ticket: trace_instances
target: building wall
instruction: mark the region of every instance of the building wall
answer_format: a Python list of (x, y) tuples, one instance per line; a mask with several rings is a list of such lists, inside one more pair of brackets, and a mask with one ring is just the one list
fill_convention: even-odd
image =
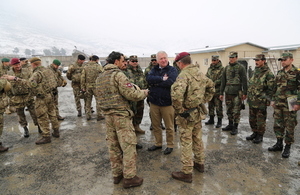
[(222, 62), (223, 66), (227, 65), (229, 61), (229, 52), (234, 51), (238, 52), (238, 59), (247, 61), (248, 65), (254, 68), (255, 64), (253, 58), (254, 58), (256, 54), (263, 53), (261, 52), (266, 51), (263, 48), (257, 47), (247, 44), (242, 44), (242, 45), (231, 47), (228, 48), (223, 51), (213, 52), (195, 54), (191, 54), (192, 59), (194, 64), (198, 64), (201, 72), (206, 73), (211, 63), (211, 56), (214, 55), (219, 55), (219, 58)]

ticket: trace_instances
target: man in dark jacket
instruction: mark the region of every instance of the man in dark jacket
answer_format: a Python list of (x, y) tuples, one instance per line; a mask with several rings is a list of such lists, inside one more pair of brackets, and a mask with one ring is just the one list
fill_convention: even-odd
[(167, 53), (163, 51), (159, 51), (156, 56), (157, 56), (157, 61), (159, 65), (154, 67), (147, 76), (147, 81), (149, 85), (150, 91), (149, 98), (150, 106), (150, 110), (151, 120), (153, 128), (153, 132), (155, 137), (156, 143), (147, 150), (150, 151), (154, 151), (162, 148), (162, 137), (161, 120), (163, 119), (166, 126), (166, 135), (167, 147), (164, 151), (164, 154), (169, 154), (173, 151), (174, 143), (174, 108), (172, 107), (171, 94), (170, 95), (171, 86), (175, 81), (178, 75), (177, 69), (169, 65)]

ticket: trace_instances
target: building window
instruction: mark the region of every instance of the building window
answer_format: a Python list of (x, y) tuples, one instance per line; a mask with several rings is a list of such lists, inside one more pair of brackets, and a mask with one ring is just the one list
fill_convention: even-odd
[(204, 63), (202, 64), (207, 65), (208, 65), (208, 58), (202, 60), (204, 60)]

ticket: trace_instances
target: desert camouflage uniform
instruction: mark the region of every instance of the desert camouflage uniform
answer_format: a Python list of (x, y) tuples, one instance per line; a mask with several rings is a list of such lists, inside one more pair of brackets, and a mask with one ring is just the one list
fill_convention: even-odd
[(6, 106), (7, 108), (8, 102), (6, 96), (6, 94), (4, 90), (4, 88), (6, 85), (8, 81), (5, 79), (0, 78), (0, 144), (2, 140), (1, 141), (3, 130), (4, 122), (3, 117), (5, 110)]
[(254, 73), (252, 77), (251, 77), (249, 81), (248, 92), (248, 98), (247, 98), (249, 106), (249, 120), (250, 126), (253, 132), (255, 132), (260, 135), (264, 135), (266, 129), (267, 107), (270, 103), (274, 87), (274, 76), (273, 74), (266, 63), (261, 67), (257, 67), (254, 69)]
[[(141, 89), (145, 89), (147, 88), (147, 84), (146, 79), (142, 70), (140, 66), (138, 65), (136, 70), (134, 70), (132, 66), (129, 65), (127, 69), (128, 72), (131, 78), (129, 79)], [(135, 125), (140, 125), (143, 118), (144, 104), (144, 100), (142, 100), (136, 102), (136, 105), (133, 105), (134, 112), (133, 123)]]
[[(44, 78), (47, 76), (51, 77), (55, 77), (56, 76), (54, 74), (50, 75), (48, 74), (53, 72), (45, 70), (47, 69), (47, 68), (43, 66), (39, 66), (33, 69), (33, 73), (29, 80), (21, 79), (17, 81), (19, 82), (23, 82), (27, 83), (30, 88), (32, 89), (33, 93), (36, 97), (35, 102), (35, 108), (37, 119), (39, 126), (42, 131), (42, 136), (46, 138), (46, 137), (50, 137), (50, 127), (49, 120), (51, 123), (52, 129), (55, 131), (59, 131), (59, 125), (58, 120), (56, 115), (55, 106), (53, 99), (52, 89), (45, 89), (46, 87), (44, 86), (49, 86), (48, 80)], [(44, 72), (46, 71), (47, 73)]]
[[(7, 93), (10, 98), (10, 102), (9, 103), (10, 105), (15, 107), (19, 118), (19, 124), (23, 127), (27, 126), (28, 124), (24, 110), (26, 106), (28, 110), (34, 123), (34, 125), (38, 126), (38, 123), (35, 110), (35, 103), (33, 94), (30, 88), (27, 84), (27, 83), (16, 81), (10, 81), (12, 89)], [(29, 80), (29, 79), (32, 75), (32, 71), (26, 68), (22, 68), (20, 72), (15, 72), (12, 67), (12, 69), (6, 73), (9, 75), (14, 76), (15, 76), (21, 79)]]
[[(197, 66), (191, 64), (184, 68), (178, 76), (171, 88), (172, 103), (175, 110), (176, 118), (176, 122), (179, 126), (181, 145), (182, 149), (181, 156), (181, 162), (183, 166), (181, 171), (186, 174), (192, 173), (193, 167), (193, 155), (194, 153), (195, 162), (199, 164), (204, 164), (204, 147), (202, 139), (202, 127), (201, 122), (206, 116), (207, 112), (204, 106), (200, 106), (200, 104), (204, 105), (203, 104), (211, 100), (214, 94), (215, 90), (213, 81), (200, 72)], [(186, 110), (192, 109), (193, 108), (198, 108), (191, 112), (189, 117), (185, 118), (178, 115)]]
[(101, 102), (100, 106), (105, 115), (106, 121), (106, 138), (109, 151), (111, 165), (113, 177), (118, 177), (123, 173), (124, 178), (133, 178), (136, 174), (136, 135), (132, 123), (132, 118), (134, 114), (130, 107), (128, 100), (133, 101), (137, 101), (145, 99), (146, 97), (145, 93), (139, 89), (135, 89), (128, 79), (116, 65), (112, 64), (107, 64), (104, 68), (104, 72), (100, 74), (96, 81), (97, 96)]
[[(51, 64), (48, 68), (53, 71), (53, 72), (57, 79), (58, 83), (57, 87), (63, 87), (67, 85), (67, 81), (62, 77), (61, 72), (61, 71), (57, 69)], [(56, 112), (57, 117), (60, 117), (58, 106), (58, 90), (56, 87), (53, 91), (53, 98), (56, 108), (55, 110)]]
[[(84, 89), (85, 91), (85, 96), (86, 100), (85, 104), (86, 110), (85, 110), (87, 118), (90, 118), (91, 116), (91, 111), (92, 99), (94, 95), (97, 99), (96, 94), (96, 83), (95, 83), (98, 76), (102, 71), (103, 73), (103, 67), (96, 62), (92, 61), (87, 64), (84, 67), (81, 73), (81, 89)], [(101, 101), (96, 101), (96, 105), (97, 115), (98, 118), (102, 116), (100, 106)]]
[[(81, 83), (80, 85), (81, 79), (81, 73), (83, 69), (84, 65), (85, 64), (80, 64), (76, 62), (74, 65), (72, 63), (69, 67), (66, 75), (68, 79), (72, 81), (72, 85), (75, 102), (77, 111), (80, 111), (80, 113), (82, 109), (80, 99), (81, 93), (80, 95), (81, 87)], [(84, 101), (85, 103), (85, 99), (84, 97)], [(86, 107), (85, 105), (85, 109), (86, 111)]]
[[(6, 75), (9, 70), (10, 72), (11, 67), (9, 66), (5, 66), (2, 64), (1, 63), (0, 70), (0, 75), (3, 76), (1, 75)], [(5, 113), (9, 113), (10, 114), (12, 109), (9, 108), (9, 97), (7, 96), (6, 95), (3, 101), (7, 102), (8, 103), (5, 109), (6, 109)]]
[(297, 96), (297, 104), (300, 104), (300, 72), (293, 64), (292, 67), (287, 73), (284, 69), (278, 71), (275, 80), (275, 86), (272, 101), (275, 101), (274, 115), (274, 131), (277, 138), (285, 138), (285, 143), (290, 144), (294, 143), (294, 130), (297, 124), (297, 111), (289, 111), (287, 100), (288, 97), (295, 95)]
[(224, 69), (220, 60), (219, 63), (215, 65), (213, 64), (211, 64), (206, 74), (206, 76), (212, 80), (214, 82), (215, 86), (215, 93), (211, 101), (210, 100), (208, 104), (209, 112), (209, 116), (215, 116), (215, 109), (216, 107), (216, 111), (217, 117), (222, 119), (223, 117), (223, 107), (222, 102), (219, 98), (220, 95), (221, 79)]
[(247, 78), (245, 69), (242, 64), (236, 63), (230, 64), (229, 62), (229, 65), (225, 67), (225, 69), (223, 73), (221, 81), (220, 94), (223, 95), (225, 91), (225, 99), (226, 103), (228, 120), (234, 122), (232, 123), (238, 124), (240, 120), (240, 115), (242, 99), (241, 98), (242, 95), (247, 95)]

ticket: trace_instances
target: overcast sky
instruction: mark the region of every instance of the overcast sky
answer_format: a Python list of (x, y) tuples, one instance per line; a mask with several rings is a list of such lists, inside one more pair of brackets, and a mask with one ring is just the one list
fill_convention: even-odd
[(300, 44), (300, 0), (153, 0), (149, 1), (143, 0), (6, 0), (0, 0), (0, 7), (29, 20), (40, 25), (44, 28), (48, 28), (53, 30), (62, 32), (67, 36), (72, 36), (109, 39), (131, 43), (155, 45), (159, 48), (173, 52), (187, 51), (191, 49), (202, 48), (206, 46), (216, 46), (235, 43), (248, 42), (267, 47), (271, 46), (295, 44)]

